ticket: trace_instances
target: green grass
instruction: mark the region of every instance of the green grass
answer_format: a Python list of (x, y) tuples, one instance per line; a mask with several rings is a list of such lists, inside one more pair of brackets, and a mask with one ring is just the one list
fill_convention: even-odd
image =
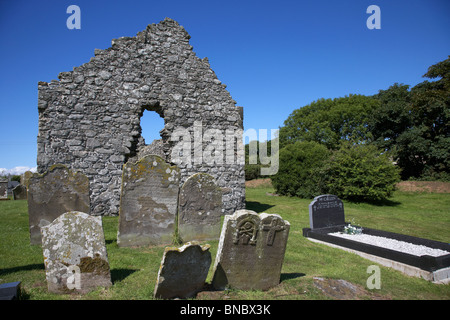
[[(450, 300), (450, 285), (442, 285), (434, 284), (422, 279), (407, 276), (398, 271), (381, 267), (381, 289), (368, 290), (365, 285), (369, 274), (366, 273), (367, 267), (375, 263), (348, 252), (312, 242), (302, 236), (302, 228), (309, 226), (308, 206), (311, 200), (267, 195), (274, 192), (271, 188), (264, 187), (246, 189), (247, 208), (258, 212), (277, 213), (290, 222), (291, 226), (285, 258), (282, 271), (280, 285), (265, 292), (232, 290), (202, 294), (197, 299), (290, 299), (313, 300), (330, 299), (314, 286), (314, 277), (344, 279), (365, 289), (367, 294), (356, 298), (367, 299), (382, 298), (389, 299)], [(113, 286), (107, 289), (100, 288), (85, 295), (60, 295), (48, 293), (41, 247), (29, 245), (27, 202), (23, 201), (0, 201), (0, 283), (21, 281), (25, 298), (35, 300), (52, 299), (104, 299), (129, 300), (152, 299), (153, 292), (164, 247), (140, 248), (119, 248), (116, 241), (118, 217), (103, 217), (103, 223)], [(450, 233), (450, 194), (406, 193), (397, 191), (390, 200), (378, 205), (373, 204), (344, 202), (347, 221), (353, 221), (361, 226), (411, 235), (449, 243)], [(219, 241), (209, 241), (213, 260), (207, 282), (212, 280), (212, 268)]]

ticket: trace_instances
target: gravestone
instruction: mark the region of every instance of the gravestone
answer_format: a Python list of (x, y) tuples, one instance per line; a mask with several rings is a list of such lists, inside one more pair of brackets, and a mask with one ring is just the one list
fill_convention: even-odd
[(8, 181), (6, 180), (0, 180), (0, 199), (5, 199), (9, 198), (7, 197), (8, 185)]
[(41, 228), (42, 236), (42, 245), (46, 274), (46, 278), (49, 292), (58, 293), (68, 293), (72, 292), (81, 293), (86, 293), (99, 286), (103, 287), (107, 287), (111, 286), (111, 280), (109, 264), (106, 249), (101, 217), (91, 216), (85, 213), (73, 211), (65, 213), (57, 218), (50, 224)]
[(244, 290), (267, 290), (279, 284), (281, 272), (290, 226), (289, 222), (282, 219), (279, 215), (266, 213), (258, 214), (249, 210), (240, 210), (233, 214), (225, 217), (214, 267), (213, 286), (220, 291), (228, 287)]
[(167, 164), (161, 157), (154, 155), (148, 155), (136, 162), (129, 162), (124, 165), (123, 172), (120, 206), (118, 238), (118, 245), (122, 247), (151, 245), (170, 244), (174, 233), (179, 187), (180, 173), (178, 167)]
[(214, 179), (211, 175), (203, 173), (197, 173), (188, 178), (181, 188), (178, 203), (178, 231), (180, 236), (185, 242), (193, 240), (199, 240), (197, 241), (219, 239), (221, 227), (222, 203), (222, 192), (221, 188), (217, 186)]
[(7, 283), (0, 284), (0, 300), (13, 300), (20, 299), (21, 291), (21, 284), (20, 280), (15, 282)]
[(23, 185), (19, 184), (12, 190), (13, 194), (13, 199), (16, 200), (26, 200), (27, 198), (27, 188)]
[(34, 173), (28, 180), (28, 208), (29, 218), (30, 240), (31, 244), (41, 244), (41, 235), (40, 228), (51, 223), (56, 218), (63, 213), (71, 211), (90, 212), (89, 183), (87, 176), (79, 172), (73, 172), (63, 165), (54, 165), (48, 171), (43, 174)]
[(182, 299), (194, 297), (204, 286), (211, 262), (211, 255), (209, 251), (210, 245), (200, 245), (196, 242), (189, 242), (179, 248), (170, 247), (166, 248), (163, 256), (156, 283), (154, 293), (155, 298), (166, 299), (180, 298)]
[(309, 204), (309, 210), (310, 228), (313, 229), (330, 227), (337, 226), (341, 226), (345, 224), (344, 208), (343, 203), (337, 196), (333, 195), (322, 195), (315, 197), (313, 201)]

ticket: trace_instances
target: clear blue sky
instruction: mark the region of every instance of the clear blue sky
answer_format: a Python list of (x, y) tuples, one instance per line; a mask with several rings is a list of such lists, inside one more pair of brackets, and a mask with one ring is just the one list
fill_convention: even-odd
[[(344, 0), (318, 0), (314, 1), (288, 0), (269, 1), (261, 0), (193, 1), (189, 0), (163, 1), (100, 1), (61, 0), (43, 1), (1, 1), (0, 3), (0, 118), (0, 168), (10, 169), (19, 166), (36, 167), (36, 138), (38, 133), (37, 82), (57, 79), (57, 75), (89, 61), (96, 48), (103, 49), (110, 47), (112, 39), (124, 36), (134, 36), (148, 25), (169, 17), (179, 22), (191, 36), (190, 42), (199, 58), (208, 57), (212, 68), (240, 106), (244, 106), (244, 129), (277, 129), (292, 111), (320, 98), (333, 98), (353, 94), (371, 95), (398, 82), (413, 86), (424, 80), (422, 76), (430, 65), (446, 59), (450, 52), (450, 0)], [(81, 30), (69, 30), (66, 26), (67, 6), (77, 4), (81, 10)], [(381, 8), (381, 29), (368, 30), (366, 8), (373, 3)], [(144, 135), (154, 136), (151, 118), (142, 123)], [(158, 121), (154, 126), (158, 132), (163, 125)]]

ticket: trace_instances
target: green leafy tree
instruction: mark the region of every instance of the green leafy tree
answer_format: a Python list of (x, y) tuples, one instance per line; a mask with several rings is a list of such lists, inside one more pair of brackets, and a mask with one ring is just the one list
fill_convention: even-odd
[(279, 169), (277, 174), (271, 177), (273, 186), (278, 194), (290, 196), (295, 196), (303, 198), (312, 198), (322, 193), (320, 188), (323, 184), (321, 180), (322, 176), (316, 174), (321, 168), (330, 155), (330, 151), (323, 145), (313, 141), (303, 142), (299, 141), (293, 144), (290, 144), (283, 148), (279, 152)]
[(358, 201), (375, 201), (384, 200), (391, 196), (395, 188), (395, 184), (400, 181), (399, 168), (395, 166), (390, 158), (386, 153), (382, 153), (375, 145), (360, 145), (346, 143), (338, 150), (334, 151), (332, 156), (327, 161), (320, 171), (324, 182), (322, 190), (324, 192), (336, 195), (343, 199)]
[(417, 139), (421, 144), (417, 146), (415, 155), (423, 163), (422, 177), (426, 177), (438, 179), (449, 180), (450, 176), (450, 55), (447, 59), (429, 67), (428, 71), (423, 77), (439, 80), (431, 82), (427, 80), (417, 85), (411, 89), (412, 100), (411, 103), (411, 111), (414, 116), (414, 126)]
[(357, 143), (361, 143), (371, 141), (372, 137), (368, 127), (368, 118), (372, 111), (378, 107), (380, 103), (377, 99), (361, 95), (352, 95), (341, 98), (331, 99), (319, 99), (304, 107), (294, 110), (284, 123), (284, 126), (280, 128), (280, 147), (299, 141), (313, 141), (323, 144), (330, 149), (338, 149), (340, 141), (349, 141)]
[(380, 101), (380, 106), (372, 112), (369, 118), (369, 129), (373, 137), (374, 143), (383, 150), (390, 151), (397, 163), (402, 169), (402, 179), (421, 178), (449, 180), (450, 156), (450, 135), (449, 130), (450, 108), (450, 58), (430, 67), (424, 76), (432, 79), (439, 78), (439, 80), (431, 82), (427, 80), (417, 85), (408, 92), (409, 86), (396, 84), (385, 90), (380, 90), (379, 94), (374, 97)]

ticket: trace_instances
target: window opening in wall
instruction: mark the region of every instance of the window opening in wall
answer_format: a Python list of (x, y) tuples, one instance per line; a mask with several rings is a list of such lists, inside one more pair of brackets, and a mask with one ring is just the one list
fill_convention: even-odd
[(154, 111), (145, 110), (140, 120), (141, 129), (142, 129), (141, 135), (144, 139), (146, 145), (150, 145), (153, 141), (161, 139), (160, 131), (164, 128), (164, 118), (160, 117), (158, 113)]

